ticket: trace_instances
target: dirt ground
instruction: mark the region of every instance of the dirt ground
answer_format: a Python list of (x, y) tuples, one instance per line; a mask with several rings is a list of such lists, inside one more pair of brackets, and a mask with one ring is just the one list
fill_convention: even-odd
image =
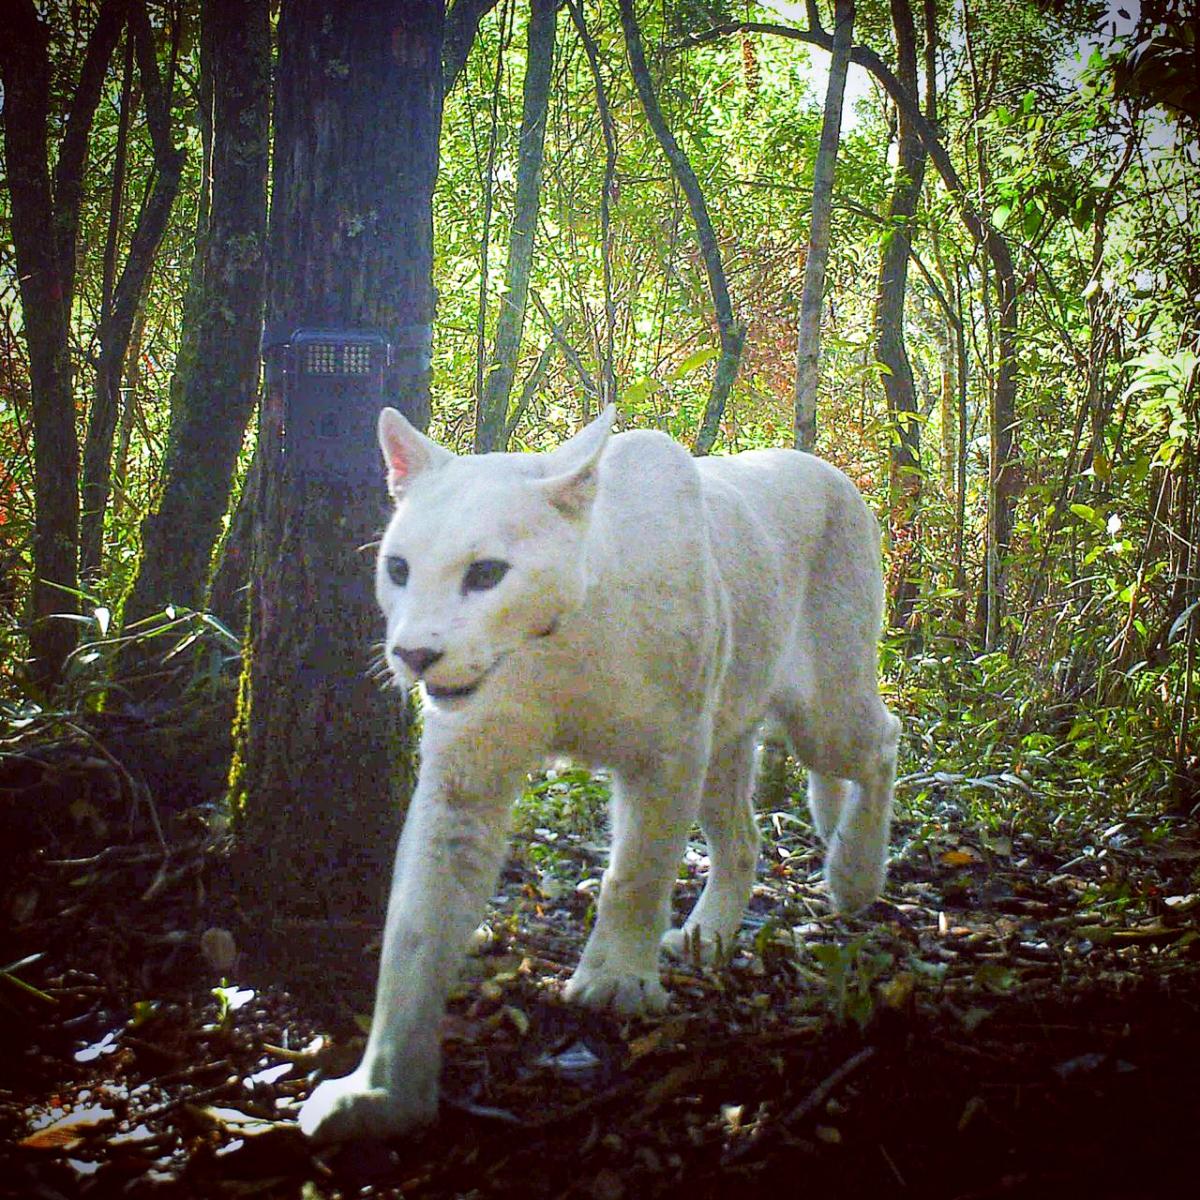
[[(0, 882), (0, 1195), (27, 1197), (500, 1197), (629, 1200), (809, 1194), (827, 1197), (1172, 1197), (1198, 1194), (1200, 1110), (1200, 843), (1193, 824), (1134, 821), (1059, 837), (980, 833), (950, 803), (940, 817), (898, 823), (887, 897), (855, 921), (831, 917), (819, 878), (819, 853), (804, 822), (771, 820), (760, 879), (739, 947), (725, 966), (668, 970), (673, 1006), (661, 1019), (625, 1021), (571, 1011), (558, 997), (582, 944), (602, 851), (584, 837), (541, 828), (523, 833), (443, 1027), (446, 1060), (440, 1121), (419, 1139), (312, 1151), (297, 1131), (294, 1114), (320, 1074), (353, 1066), (368, 1002), (362, 989), (321, 982), (320, 970), (289, 995), (254, 946), (254, 922), (229, 891), (227, 844), (206, 814), (188, 809), (138, 834), (86, 804), (9, 853)], [(364, 982), (375, 969), (375, 929), (295, 927), (292, 949), (353, 942)], [(678, 892), (681, 910), (695, 897), (706, 863), (695, 846)]]

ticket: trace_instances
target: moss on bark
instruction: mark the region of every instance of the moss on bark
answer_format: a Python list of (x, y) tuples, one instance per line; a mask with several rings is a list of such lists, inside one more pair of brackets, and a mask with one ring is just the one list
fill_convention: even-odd
[[(284, 449), (283, 411), (270, 400), (261, 407), (250, 631), (235, 787), (242, 801), (242, 831), (253, 852), (243, 876), (247, 895), (264, 902), (282, 919), (379, 919), (402, 809), (411, 785), (410, 710), (396, 693), (382, 694), (368, 676), (369, 661), (382, 630), (373, 595), (370, 549), (387, 517), (383, 470), (374, 446), (346, 447), (353, 464), (339, 483), (302, 475)], [(289, 0), (280, 13), (267, 319), (271, 328), (341, 327), (378, 329), (394, 344), (395, 356), (383, 398), (423, 426), (429, 414), (429, 331), (432, 321), (432, 199), (440, 128), (442, 8), (441, 0), (358, 0), (334, 7), (316, 0)]]

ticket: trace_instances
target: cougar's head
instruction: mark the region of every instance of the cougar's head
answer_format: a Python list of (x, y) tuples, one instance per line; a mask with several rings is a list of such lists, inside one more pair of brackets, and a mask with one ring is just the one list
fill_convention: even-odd
[(386, 656), (395, 680), (408, 684), (420, 680), (430, 698), (443, 707), (458, 707), (479, 691), (510, 657), (520, 654), (529, 644), (554, 634), (561, 620), (581, 604), (586, 584), (583, 551), (597, 488), (599, 465), (616, 411), (611, 407), (577, 435), (549, 454), (455, 455), (416, 431), (398, 411), (385, 407), (379, 419), (379, 438), (396, 507), (380, 545), (376, 577), (377, 596), (387, 624)]

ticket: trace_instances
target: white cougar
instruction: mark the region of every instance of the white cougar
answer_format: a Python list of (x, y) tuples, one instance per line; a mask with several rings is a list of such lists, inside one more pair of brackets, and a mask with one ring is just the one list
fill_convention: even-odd
[[(379, 550), (376, 587), (387, 625), (386, 655), (397, 682), (421, 681), (425, 698), (420, 774), (396, 856), (371, 1033), (362, 1062), (351, 1075), (321, 1083), (299, 1114), (303, 1131), (322, 1142), (401, 1133), (435, 1118), (440, 1061), (439, 1024), (467, 939), (481, 918), (505, 855), (509, 811), (527, 773), (554, 753), (610, 769), (613, 781), (611, 860), (603, 877), (596, 923), (564, 995), (571, 1002), (629, 1013), (662, 1010), (668, 1001), (658, 975), (658, 951), (733, 944), (752, 886), (759, 842), (751, 801), (756, 739), (764, 722), (776, 722), (810, 772), (809, 799), (817, 830), (827, 844), (826, 879), (838, 908), (851, 911), (873, 901), (883, 885), (899, 722), (878, 698), (876, 645), (882, 619), (878, 525), (848, 478), (818, 458), (785, 449), (697, 459), (660, 432), (636, 431), (611, 436), (612, 408), (550, 454), (453, 455), (416, 431), (393, 409), (382, 410), (379, 434), (396, 508)], [(670, 930), (670, 892), (691, 825), (700, 820), (712, 863), (704, 891), (681, 930)]]

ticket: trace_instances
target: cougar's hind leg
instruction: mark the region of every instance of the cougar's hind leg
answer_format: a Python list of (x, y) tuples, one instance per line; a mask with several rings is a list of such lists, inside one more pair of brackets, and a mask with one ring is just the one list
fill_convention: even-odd
[(751, 890), (759, 851), (760, 836), (756, 825), (752, 801), (757, 732), (753, 730), (715, 752), (709, 764), (701, 798), (700, 823), (708, 845), (710, 868), (703, 892), (681, 929), (668, 931), (663, 940), (664, 949), (678, 957), (685, 957), (695, 946), (703, 958), (728, 953), (739, 930)]
[(816, 833), (827, 846), (837, 827), (852, 785), (849, 780), (831, 772), (819, 769), (814, 764), (820, 748), (819, 723), (815, 718), (812, 705), (803, 701), (797, 692), (783, 692), (776, 700), (772, 715), (797, 760), (808, 768), (807, 800)]
[(816, 832), (823, 842), (828, 845), (837, 828), (852, 786), (849, 780), (810, 769), (808, 779), (808, 804)]
[(900, 723), (875, 696), (848, 729), (848, 736), (830, 749), (838, 773), (851, 780), (836, 828), (828, 842), (825, 866), (827, 884), (838, 910), (851, 913), (873, 902), (879, 896), (885, 880), (892, 809), (896, 755)]
[(885, 878), (899, 722), (875, 693), (873, 681), (856, 691), (830, 687), (813, 703), (779, 703), (777, 714), (792, 743), (797, 757), (809, 767), (809, 802), (816, 830), (826, 844), (826, 880), (838, 910), (850, 913), (871, 903), (879, 895)]

